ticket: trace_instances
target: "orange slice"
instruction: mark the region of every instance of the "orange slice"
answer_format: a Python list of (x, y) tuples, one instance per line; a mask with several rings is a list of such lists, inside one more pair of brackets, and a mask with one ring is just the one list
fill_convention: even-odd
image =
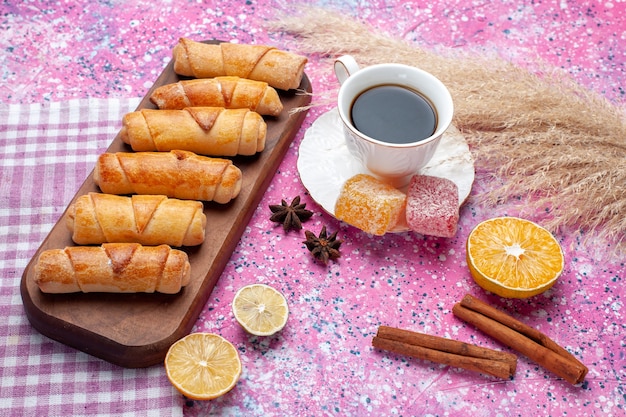
[(230, 391), (238, 382), (242, 369), (241, 362), (236, 348), (229, 342), (219, 335), (208, 333), (192, 333), (174, 343), (168, 350), (165, 360), (165, 366), (167, 377), (175, 388), (188, 398), (196, 400), (208, 400), (216, 398)]
[(287, 303), (285, 297), (277, 290), (265, 284), (253, 284), (241, 288), (235, 295), (232, 304), (232, 310), (236, 319), (243, 328), (250, 334), (261, 336), (267, 336), (272, 335), (281, 330), (286, 324), (289, 312)]
[(513, 217), (500, 217), (487, 220), (477, 225), (468, 236), (467, 245), (467, 261), (471, 275), (477, 284), (486, 290), (503, 297), (512, 298), (527, 298), (541, 293), (552, 287), (564, 269), (564, 256), (560, 245), (551, 233), (542, 227), (530, 221)]

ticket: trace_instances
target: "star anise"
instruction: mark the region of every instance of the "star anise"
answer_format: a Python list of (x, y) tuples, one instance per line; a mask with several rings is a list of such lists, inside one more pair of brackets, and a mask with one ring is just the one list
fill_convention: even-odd
[(315, 258), (326, 264), (328, 263), (329, 259), (335, 260), (341, 256), (339, 249), (343, 241), (336, 239), (337, 235), (337, 231), (329, 236), (327, 236), (326, 226), (323, 226), (318, 237), (312, 232), (307, 230), (305, 231), (306, 241), (302, 241)]
[(306, 203), (300, 204), (300, 196), (296, 196), (288, 206), (285, 200), (281, 200), (281, 205), (270, 205), (269, 207), (273, 214), (270, 218), (271, 221), (282, 223), (284, 231), (287, 232), (291, 229), (295, 229), (297, 230), (302, 229), (302, 222), (308, 220), (313, 215), (312, 211), (306, 209)]

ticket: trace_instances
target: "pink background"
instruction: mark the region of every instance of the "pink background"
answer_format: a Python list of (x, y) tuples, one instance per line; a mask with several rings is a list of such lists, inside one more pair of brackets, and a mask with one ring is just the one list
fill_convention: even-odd
[[(296, 172), (298, 145), (307, 127), (330, 106), (312, 108), (254, 215), (193, 330), (215, 332), (232, 341), (239, 350), (244, 368), (241, 380), (229, 394), (210, 402), (185, 401), (171, 388), (186, 415), (343, 416), (384, 415), (624, 415), (625, 398), (624, 317), (623, 282), (626, 270), (623, 260), (598, 261), (593, 254), (610, 250), (608, 242), (598, 241), (587, 251), (567, 236), (559, 236), (567, 255), (564, 274), (552, 290), (528, 300), (505, 300), (484, 292), (471, 281), (465, 260), (464, 244), (470, 230), (480, 221), (508, 211), (506, 205), (493, 212), (468, 203), (462, 207), (458, 235), (451, 240), (406, 233), (371, 237), (328, 216), (307, 194)], [(62, 3), (28, 1), (15, 5), (1, 4), (0, 104), (61, 102), (76, 98), (139, 98), (145, 94), (170, 59), (171, 49), (181, 35), (199, 40), (212, 38), (247, 43), (265, 43), (295, 49), (293, 39), (266, 31), (263, 25), (285, 7), (282, 1), (215, 2), (121, 1), (81, 1)], [(574, 79), (618, 104), (624, 103), (626, 25), (626, 3), (620, 1), (594, 2), (500, 2), (458, 1), (406, 2), (402, 1), (309, 1), (371, 24), (382, 32), (414, 42), (421, 47), (479, 49), (528, 65), (539, 59), (569, 72)], [(571, 386), (520, 355), (516, 378), (506, 381), (375, 350), (370, 343), (379, 325), (396, 326), (503, 350), (509, 350), (453, 316), (450, 308), (468, 292), (506, 311), (552, 337), (590, 367), (583, 386)], [(287, 327), (275, 337), (259, 338), (246, 335), (233, 318), (229, 304), (239, 287), (257, 281), (279, 288), (288, 299), (291, 311)], [(317, 214), (304, 227), (317, 233), (324, 224), (344, 240), (341, 260), (326, 267), (314, 262), (302, 244), (304, 232), (287, 234), (269, 220), (268, 205), (298, 196)], [(331, 72), (332, 61), (312, 57), (306, 69), (315, 92), (331, 91), (337, 87)], [(76, 361), (75, 350), (46, 339), (42, 342), (67, 362)], [(31, 246), (17, 265), (23, 269), (38, 245)], [(28, 372), (38, 373), (37, 364), (29, 365)], [(27, 337), (42, 337), (34, 330)], [(66, 203), (59, 203), (59, 215)]]

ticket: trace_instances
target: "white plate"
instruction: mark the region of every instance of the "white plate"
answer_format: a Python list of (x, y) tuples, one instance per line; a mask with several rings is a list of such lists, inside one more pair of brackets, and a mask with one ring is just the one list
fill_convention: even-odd
[[(343, 136), (342, 125), (336, 107), (320, 116), (305, 133), (304, 137), (300, 145), (297, 166), (301, 181), (312, 197), (325, 211), (334, 216), (335, 204), (344, 183), (350, 178), (359, 173), (370, 173), (367, 169), (349, 153)], [(474, 178), (474, 162), (464, 137), (454, 126), (446, 131), (433, 157), (427, 166), (420, 170), (420, 174), (447, 178), (455, 182), (458, 188), (460, 205), (464, 202), (470, 194)], [(407, 227), (403, 225), (395, 228), (394, 232), (407, 231)]]

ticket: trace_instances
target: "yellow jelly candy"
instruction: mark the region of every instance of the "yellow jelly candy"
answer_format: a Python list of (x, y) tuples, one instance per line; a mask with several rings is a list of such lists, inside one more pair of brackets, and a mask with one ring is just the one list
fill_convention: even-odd
[(335, 206), (335, 217), (368, 233), (376, 235), (382, 235), (394, 228), (405, 214), (406, 194), (368, 174), (357, 174), (346, 181), (341, 190)]

